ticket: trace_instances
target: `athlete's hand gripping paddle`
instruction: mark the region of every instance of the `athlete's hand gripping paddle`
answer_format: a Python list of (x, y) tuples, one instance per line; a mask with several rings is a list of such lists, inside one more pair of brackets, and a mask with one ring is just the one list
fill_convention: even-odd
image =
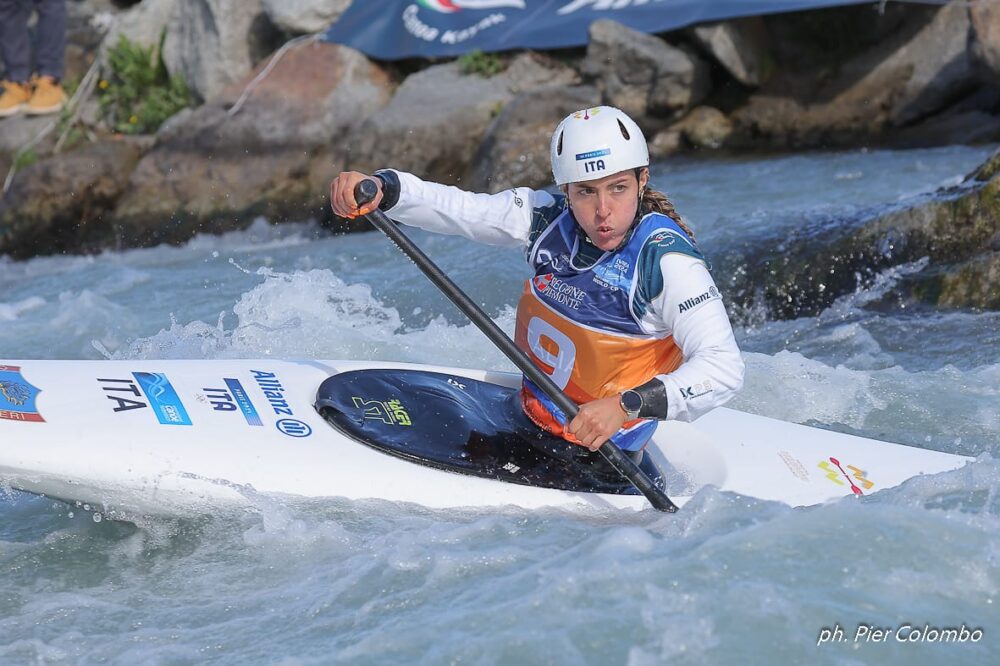
[[(417, 247), (381, 210), (376, 209), (363, 216), (398, 246), (417, 266), (502, 352), (562, 410), (569, 422), (577, 415), (578, 407), (494, 322)], [(630, 458), (611, 442), (607, 441), (598, 449), (604, 458), (648, 499), (654, 508), (667, 512), (676, 512), (678, 508)], [(379, 191), (374, 180), (366, 179), (358, 183), (354, 192), (356, 202), (359, 208), (372, 201)]]

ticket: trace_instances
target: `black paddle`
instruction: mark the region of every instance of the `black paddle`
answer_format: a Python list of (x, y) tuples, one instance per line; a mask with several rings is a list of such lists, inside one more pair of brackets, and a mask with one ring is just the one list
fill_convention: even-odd
[[(378, 208), (363, 216), (393, 241), (442, 292), (532, 381), (548, 396), (554, 401), (567, 417), (567, 423), (577, 415), (578, 407), (520, 348), (456, 285)], [(631, 459), (609, 440), (600, 447), (599, 451), (610, 464), (636, 487), (650, 502), (654, 508), (666, 512), (676, 512), (678, 508)], [(359, 207), (373, 200), (379, 189), (373, 180), (365, 179), (355, 187), (354, 196)]]

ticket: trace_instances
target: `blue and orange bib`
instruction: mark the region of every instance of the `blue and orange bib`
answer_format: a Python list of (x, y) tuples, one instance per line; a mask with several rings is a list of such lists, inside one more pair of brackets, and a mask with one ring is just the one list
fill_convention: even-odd
[[(613, 395), (646, 382), (657, 375), (672, 372), (683, 362), (682, 354), (670, 335), (658, 338), (643, 331), (639, 321), (648, 304), (636, 296), (641, 277), (639, 260), (648, 244), (674, 245), (686, 254), (702, 258), (684, 231), (669, 217), (656, 213), (644, 215), (623, 247), (605, 254), (586, 268), (576, 266), (581, 240), (576, 222), (567, 208), (540, 234), (531, 247), (528, 258), (536, 274), (527, 281), (517, 309), (515, 343), (578, 404)], [(521, 394), (525, 413), (542, 428), (574, 442), (574, 437), (565, 431), (565, 414), (526, 377)], [(623, 450), (640, 450), (656, 430), (656, 421), (640, 420), (628, 422), (612, 439)], [(658, 257), (655, 272), (659, 276)]]

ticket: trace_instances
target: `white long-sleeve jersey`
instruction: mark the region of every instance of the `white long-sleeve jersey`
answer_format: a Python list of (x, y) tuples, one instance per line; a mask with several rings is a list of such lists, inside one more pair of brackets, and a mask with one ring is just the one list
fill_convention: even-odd
[[(659, 272), (647, 271), (644, 308), (640, 320), (641, 329), (657, 338), (672, 336), (683, 355), (683, 362), (674, 372), (656, 376), (665, 386), (667, 398), (667, 419), (690, 421), (729, 400), (743, 386), (744, 364), (719, 292), (705, 262), (688, 254), (668, 253), (659, 257)], [(538, 233), (561, 212), (565, 202), (545, 191), (517, 188), (496, 194), (470, 193), (454, 187), (424, 181), (409, 173), (393, 171), (400, 183), (398, 200), (387, 213), (397, 222), (435, 232), (459, 236), (495, 246), (515, 246), (527, 251)]]

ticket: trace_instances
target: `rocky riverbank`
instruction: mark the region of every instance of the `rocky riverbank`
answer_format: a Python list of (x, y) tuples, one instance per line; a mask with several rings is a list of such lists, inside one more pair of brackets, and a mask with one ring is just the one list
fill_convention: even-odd
[[(187, 240), (195, 234), (245, 227), (260, 214), (274, 221), (317, 219), (337, 230), (356, 226), (330, 217), (325, 186), (337, 171), (392, 166), (474, 190), (497, 191), (516, 185), (549, 185), (548, 140), (552, 128), (568, 111), (605, 102), (621, 107), (638, 119), (657, 159), (682, 151), (798, 150), (880, 145), (906, 147), (1000, 141), (1000, 2), (953, 2), (942, 7), (893, 3), (880, 12), (875, 4), (748, 18), (649, 36), (604, 19), (592, 24), (587, 48), (452, 61), (379, 63), (350, 48), (305, 38), (278, 52), (290, 39), (321, 31), (347, 7), (347, 0), (146, 0), (136, 3), (90, 0), (72, 4), (67, 79), (83, 80), (92, 63), (103, 62), (122, 34), (135, 43), (158, 46), (167, 71), (186, 80), (194, 103), (148, 135), (116, 134), (101, 108), (99, 87), (31, 149), (32, 161), (22, 148), (54, 121), (20, 116), (0, 121), (0, 169), (19, 164), (0, 203), (0, 253), (19, 259), (57, 252), (85, 252)], [(961, 187), (885, 216), (845, 224), (850, 237), (792, 242), (780, 256), (757, 257), (731, 289), (745, 305), (763, 288), (768, 308), (775, 316), (789, 316), (818, 307), (858, 284), (854, 275), (929, 256), (930, 266), (911, 282), (913, 296), (945, 306), (998, 307), (997, 177), (978, 174)], [(833, 274), (811, 275), (821, 269), (817, 254), (839, 257)]]

